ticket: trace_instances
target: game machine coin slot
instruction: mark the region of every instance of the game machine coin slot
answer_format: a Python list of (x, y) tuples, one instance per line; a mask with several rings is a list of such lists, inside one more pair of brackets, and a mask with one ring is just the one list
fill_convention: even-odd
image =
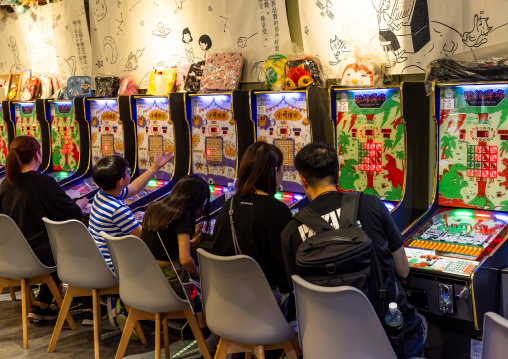
[(212, 218), (216, 216), (226, 199), (226, 192), (230, 191), (236, 178), (242, 156), (248, 146), (254, 142), (255, 134), (254, 124), (251, 120), (249, 114), (249, 91), (236, 90), (228, 93), (208, 94), (188, 94), (186, 98), (186, 113), (191, 129), (191, 172), (199, 175), (206, 180), (210, 187), (210, 213)]
[(0, 118), (0, 181), (5, 175), (5, 169), (6, 159), (10, 144), (15, 136), (15, 126), (10, 117), (9, 110), (9, 104), (6, 100), (1, 103)]
[(328, 93), (326, 88), (312, 86), (306, 89), (283, 92), (261, 91), (255, 90), (251, 92), (251, 117), (255, 121), (257, 140), (266, 142), (274, 145), (280, 149), (283, 155), (284, 176), (279, 190), (274, 197), (283, 202), (295, 213), (309, 202), (306, 197), (294, 163), (295, 156), (302, 147), (309, 143), (323, 141), (333, 145), (333, 126), (329, 119), (328, 110)]
[[(84, 98), (84, 116), (86, 120), (90, 125), (90, 136), (91, 158), (90, 169), (86, 176), (79, 181), (65, 188), (66, 193), (73, 199), (77, 199), (85, 197), (91, 200), (99, 189), (93, 180), (91, 171), (94, 165), (101, 159), (105, 157), (114, 155), (124, 157), (129, 163), (129, 167), (135, 171), (136, 165), (136, 138), (134, 123), (131, 118), (130, 113), (130, 101), (129, 96), (120, 96), (116, 98), (100, 98), (88, 97)], [(83, 213), (89, 213), (91, 208), (91, 203), (83, 210)], [(81, 115), (76, 111), (77, 116)], [(128, 110), (120, 111), (125, 108)]]
[(51, 169), (45, 172), (54, 178), (63, 187), (67, 187), (71, 184), (81, 179), (90, 170), (90, 126), (84, 116), (84, 98), (75, 98), (71, 100), (45, 100), (46, 117), (49, 121), (51, 128), (51, 138), (52, 148)]
[(184, 93), (172, 93), (165, 97), (140, 96), (133, 95), (130, 102), (132, 116), (135, 120), (137, 132), (137, 144), (136, 175), (139, 176), (148, 170), (152, 164), (156, 154), (172, 152), (174, 156), (161, 170), (154, 174), (154, 178), (150, 180), (144, 190), (134, 197), (129, 198), (126, 202), (133, 211), (136, 218), (141, 222), (146, 206), (151, 202), (167, 195), (179, 179), (190, 172), (190, 128), (185, 116)]
[(343, 192), (356, 191), (375, 195), (382, 200), (400, 230), (404, 229), (429, 209), (428, 176), (428, 152), (430, 136), (429, 125), (429, 102), (423, 83), (403, 83), (399, 86), (376, 88), (352, 88), (332, 87), (330, 93), (330, 101), (331, 117), (334, 121), (337, 153), (339, 161), (339, 177), (338, 190)]
[(484, 316), (487, 311), (500, 312), (500, 270), (508, 265), (508, 246), (506, 242), (508, 231), (508, 140), (508, 83), (483, 83), (467, 84), (438, 84), (434, 90), (434, 115), (439, 127), (438, 140), (439, 150), (437, 186), (433, 205), (426, 214), (430, 219), (407, 231), (407, 239), (404, 244), (410, 267), (410, 273), (405, 285), (409, 301), (422, 311), (433, 314), (440, 320), (463, 320), (476, 330), (482, 329)]

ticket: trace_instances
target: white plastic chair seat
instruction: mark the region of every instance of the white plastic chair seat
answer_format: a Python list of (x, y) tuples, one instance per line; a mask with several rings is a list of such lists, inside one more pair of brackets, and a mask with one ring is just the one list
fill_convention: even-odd
[(492, 312), (485, 313), (484, 322), (483, 340), (482, 351), (482, 359), (505, 359), (508, 355), (508, 320), (497, 314)]

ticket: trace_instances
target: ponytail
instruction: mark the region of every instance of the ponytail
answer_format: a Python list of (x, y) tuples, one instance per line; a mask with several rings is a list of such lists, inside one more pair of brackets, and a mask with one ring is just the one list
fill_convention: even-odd
[(30, 162), (40, 149), (40, 144), (35, 138), (28, 136), (20, 136), (15, 138), (12, 142), (6, 159), (6, 163), (5, 167), (7, 178), (12, 185), (15, 185), (19, 180), (23, 172), (23, 165), (30, 163)]

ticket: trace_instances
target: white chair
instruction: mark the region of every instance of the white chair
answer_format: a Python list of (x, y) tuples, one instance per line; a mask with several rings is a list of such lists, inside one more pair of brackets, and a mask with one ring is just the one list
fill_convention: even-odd
[(508, 320), (493, 312), (487, 312), (484, 317), (483, 343), (482, 348), (482, 359), (504, 359), (508, 357)]
[(128, 317), (115, 359), (123, 358), (135, 321), (142, 320), (155, 320), (155, 358), (160, 359), (160, 329), (162, 320), (164, 337), (165, 357), (170, 359), (167, 319), (187, 319), (204, 359), (212, 359), (208, 350), (201, 330), (187, 300), (182, 299), (174, 292), (152, 254), (144, 242), (137, 237), (131, 235), (120, 237), (113, 237), (101, 232), (100, 234), (106, 241), (119, 281), (120, 296), (123, 302), (130, 307)]
[(359, 290), (351, 286), (329, 287), (321, 287), (308, 282), (296, 275), (292, 275), (296, 299), (297, 317), (300, 343), (303, 350), (304, 359), (321, 359), (326, 358), (343, 359), (358, 358), (373, 359), (377, 358), (390, 359), (397, 359), (386, 334), (368, 298)]
[(102, 332), (100, 303), (99, 299), (100, 295), (110, 295), (119, 293), (118, 280), (105, 261), (89, 232), (82, 222), (75, 220), (70, 220), (58, 222), (43, 218), (47, 229), (53, 254), (57, 268), (59, 278), (68, 285), (63, 302), (47, 352), (53, 352), (62, 328), (64, 320), (74, 297), (92, 296), (94, 333), (94, 344), (95, 358), (99, 358), (99, 336)]
[[(13, 220), (6, 215), (0, 214), (0, 287), (8, 287), (21, 286), (23, 342), (23, 349), (28, 350), (28, 331), (27, 318), (28, 312), (33, 301), (33, 293), (30, 288), (31, 285), (40, 284), (47, 284), (57, 303), (62, 307), (62, 297), (50, 273), (56, 272), (56, 267), (49, 267), (42, 264), (33, 252), (25, 238)], [(78, 329), (71, 315), (69, 314), (65, 317), (72, 330)]]
[(258, 358), (264, 358), (264, 350), (279, 349), (284, 349), (288, 359), (296, 359), (299, 349), (296, 341), (297, 333), (291, 329), (280, 309), (265, 276), (258, 264), (250, 256), (242, 255), (224, 257), (211, 254), (202, 249), (198, 249), (200, 268), (203, 307), (206, 315), (207, 324), (211, 331), (221, 337), (215, 358), (222, 359), (229, 353), (245, 352), (248, 359), (253, 351)]

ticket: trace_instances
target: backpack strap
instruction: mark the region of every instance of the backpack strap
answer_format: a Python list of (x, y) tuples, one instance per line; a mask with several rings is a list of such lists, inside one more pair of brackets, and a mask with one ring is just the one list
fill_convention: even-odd
[(307, 206), (295, 214), (294, 218), (306, 225), (316, 233), (320, 233), (324, 231), (336, 229), (326, 221), (316, 212)]
[(361, 192), (356, 191), (352, 192), (344, 192), (341, 203), (341, 208), (339, 224), (340, 222), (340, 228), (345, 228), (353, 226), (356, 226), (358, 210), (360, 195), (361, 197)]

